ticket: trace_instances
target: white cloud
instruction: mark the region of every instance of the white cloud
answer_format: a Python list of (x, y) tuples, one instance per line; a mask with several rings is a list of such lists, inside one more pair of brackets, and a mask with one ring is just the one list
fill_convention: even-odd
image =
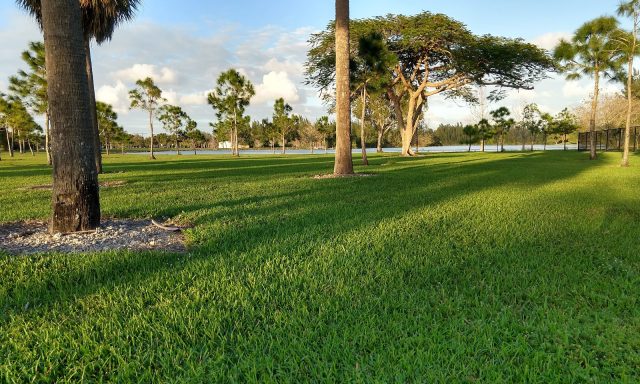
[(146, 64), (135, 64), (128, 68), (113, 73), (116, 79), (133, 82), (150, 77), (158, 84), (172, 84), (176, 82), (177, 76), (175, 71), (167, 67), (163, 67), (159, 69), (154, 65)]
[(300, 101), (300, 96), (298, 90), (294, 82), (289, 77), (289, 73), (282, 71), (273, 71), (263, 76), (262, 83), (256, 86), (256, 95), (252, 101), (257, 104), (271, 103), (276, 99), (281, 97), (285, 99), (286, 102), (290, 103)]
[(208, 94), (212, 91), (208, 89), (208, 91), (192, 93), (183, 95), (180, 98), (180, 103), (183, 105), (203, 105), (207, 104)]
[(550, 32), (537, 37), (532, 40), (532, 43), (538, 46), (543, 49), (552, 50), (557, 46), (561, 39), (571, 39), (571, 34), (564, 32)]
[(179, 97), (177, 92), (171, 89), (172, 90), (167, 90), (163, 91), (162, 96), (166, 99), (166, 103), (174, 105), (178, 103)]
[(115, 86), (108, 85), (104, 85), (97, 89), (96, 94), (96, 100), (109, 104), (111, 104), (116, 112), (126, 114), (129, 110), (129, 106), (130, 104), (128, 96), (128, 89), (122, 81), (118, 81)]

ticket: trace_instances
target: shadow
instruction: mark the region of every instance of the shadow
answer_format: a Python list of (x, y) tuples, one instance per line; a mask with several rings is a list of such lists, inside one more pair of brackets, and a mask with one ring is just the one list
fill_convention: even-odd
[[(587, 340), (561, 339), (565, 327), (548, 320), (554, 316), (567, 322), (566, 328), (586, 329), (591, 313), (623, 316), (624, 306), (605, 313), (601, 307), (611, 286), (624, 283), (626, 268), (613, 263), (613, 271), (603, 267), (611, 264), (607, 250), (598, 248), (597, 234), (604, 230), (612, 232), (612, 240), (625, 241), (620, 229), (637, 220), (636, 200), (624, 201), (615, 194), (616, 187), (603, 188), (594, 201), (593, 186), (577, 183), (592, 180), (584, 174), (612, 165), (612, 161), (586, 162), (578, 154), (539, 153), (429, 156), (423, 158), (371, 157), (371, 167), (357, 167), (358, 172), (373, 173), (375, 177), (315, 180), (311, 176), (332, 171), (329, 158), (212, 159), (145, 164), (141, 175), (132, 174), (137, 164), (109, 164), (107, 169), (122, 169), (131, 182), (114, 192), (104, 191), (105, 205), (114, 216), (176, 215), (197, 225), (187, 233), (191, 246), (189, 254), (143, 253), (120, 252), (88, 255), (79, 261), (75, 255), (28, 256), (29, 278), (11, 277), (0, 284), (0, 325), (16, 318), (40, 318), (97, 294), (115, 292), (137, 298), (142, 317), (161, 312), (160, 303), (188, 316), (197, 336), (180, 338), (181, 348), (191, 351), (226, 347), (222, 372), (249, 370), (270, 358), (278, 365), (290, 360), (294, 366), (285, 372), (301, 380), (313, 376), (313, 364), (299, 357), (314, 353), (338, 372), (353, 372), (360, 365), (366, 378), (381, 377), (394, 360), (388, 356), (406, 356), (407, 377), (419, 377), (425, 360), (432, 366), (446, 366), (460, 377), (482, 377), (473, 364), (500, 371), (506, 379), (519, 363), (568, 374), (582, 367), (566, 356), (568, 349), (589, 344)], [(551, 347), (551, 360), (533, 361), (511, 352), (524, 348), (540, 351)], [(607, 206), (577, 216), (577, 222), (567, 218), (590, 201)], [(215, 335), (205, 334), (212, 306), (218, 314)], [(0, 268), (4, 270), (21, 261), (0, 256)], [(174, 378), (170, 365), (157, 374)], [(585, 278), (600, 281), (595, 288), (584, 285)], [(616, 254), (620, 260), (632, 259), (634, 252)], [(128, 306), (126, 297), (114, 299), (118, 306)], [(131, 206), (119, 206), (116, 199), (132, 200)], [(177, 340), (164, 333), (160, 338), (168, 344)], [(616, 377), (607, 366), (599, 366), (602, 373)], [(578, 234), (586, 238), (578, 247), (573, 241)], [(267, 334), (269, 348), (259, 348)], [(337, 376), (333, 381), (347, 381), (350, 376)], [(566, 190), (556, 188), (560, 183), (572, 185)], [(250, 381), (247, 376), (239, 376), (237, 381)], [(593, 252), (579, 252), (582, 246)]]

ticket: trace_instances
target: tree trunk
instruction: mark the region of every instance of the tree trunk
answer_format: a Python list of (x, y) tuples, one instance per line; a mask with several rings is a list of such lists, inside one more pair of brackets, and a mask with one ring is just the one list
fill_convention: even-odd
[(105, 135), (105, 141), (106, 153), (108, 157), (110, 154), (110, 150), (111, 144), (110, 139), (108, 135)]
[(52, 165), (52, 160), (50, 150), (50, 128), (49, 113), (48, 108), (45, 114), (45, 148), (46, 152), (47, 162), (48, 165)]
[(547, 136), (545, 133), (543, 136), (543, 151), (546, 151), (547, 143)]
[(367, 99), (366, 85), (362, 87), (361, 100), (362, 105), (361, 118), (361, 149), (363, 165), (368, 166), (369, 165), (367, 155), (366, 147), (365, 130), (366, 108), (366, 97)]
[(282, 153), (283, 155), (286, 154), (286, 145), (285, 132), (283, 129), (282, 138)]
[(89, 90), (89, 98), (93, 127), (94, 139), (96, 148), (95, 153), (96, 168), (98, 173), (102, 173), (102, 165), (101, 146), (97, 116), (97, 112), (95, 96), (94, 80), (92, 67), (91, 52), (91, 48), (90, 46), (91, 40), (89, 36), (85, 36), (84, 41), (84, 45), (86, 52), (86, 68)]
[(178, 139), (177, 134), (176, 132), (175, 137), (175, 143), (176, 147), (177, 155), (181, 155), (179, 147)]
[(33, 157), (34, 155), (35, 157), (35, 154), (30, 140), (27, 140), (27, 143), (30, 151)]
[[(623, 167), (629, 167), (629, 158), (631, 139), (631, 131), (632, 105), (632, 83), (633, 63), (634, 59), (633, 55), (629, 58), (628, 65), (627, 94), (627, 99), (628, 104), (624, 137), (623, 159), (621, 165)], [(634, 32), (633, 52), (635, 52), (636, 38), (636, 32)]]
[(10, 138), (9, 128), (7, 126), (5, 129), (7, 141), (7, 145), (11, 159), (12, 158), (14, 157), (13, 148), (13, 144)]
[(350, 57), (349, 0), (336, 0), (336, 26), (335, 37), (336, 59), (336, 149), (334, 169), (334, 175), (349, 175), (354, 173), (353, 168), (351, 142), (351, 121), (350, 88)]
[(567, 134), (565, 134), (567, 133), (563, 134), (563, 137), (564, 151), (568, 150), (567, 149)]
[(77, 0), (46, 0), (42, 3), (42, 19), (46, 56), (46, 65), (51, 122), (53, 169), (52, 218), (50, 228), (51, 233), (66, 233), (96, 229), (100, 223), (100, 210), (98, 176), (95, 159), (95, 146), (88, 81), (86, 70), (86, 54), (83, 43), (82, 18), (80, 4)]
[(482, 139), (481, 142), (481, 152), (485, 152), (485, 139)]
[(151, 161), (156, 159), (154, 155), (154, 137), (153, 116), (153, 109), (149, 109), (149, 118), (150, 136), (151, 134), (150, 141), (150, 157)]
[(415, 154), (412, 149), (411, 145), (413, 141), (415, 133), (414, 121), (415, 107), (415, 99), (412, 97), (410, 97), (408, 109), (407, 116), (404, 127), (401, 131), (402, 147), (401, 156), (414, 156)]
[(596, 66), (594, 73), (594, 94), (592, 102), (590, 122), (590, 160), (597, 160), (596, 141), (596, 125), (597, 109), (599, 93), (599, 68)]
[(382, 130), (380, 130), (378, 131), (377, 140), (377, 148), (376, 146), (377, 153), (381, 153), (383, 152), (382, 147), (383, 134)]
[(504, 143), (505, 140), (505, 136), (504, 131), (501, 135), (501, 152), (505, 152)]

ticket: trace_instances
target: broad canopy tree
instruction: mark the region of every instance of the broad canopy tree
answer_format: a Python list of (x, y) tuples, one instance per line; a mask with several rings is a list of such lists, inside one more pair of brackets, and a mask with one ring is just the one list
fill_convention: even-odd
[[(353, 21), (351, 25), (353, 41), (373, 31), (382, 31), (387, 49), (396, 57), (386, 71), (390, 81), (387, 94), (394, 108), (402, 139), (402, 155), (409, 156), (414, 154), (410, 146), (429, 97), (440, 94), (450, 97), (472, 97), (467, 87), (472, 84), (497, 86), (492, 97), (500, 98), (502, 88), (532, 89), (535, 82), (545, 78), (547, 72), (555, 69), (554, 61), (541, 49), (520, 39), (512, 39), (488, 35), (478, 36), (471, 33), (463, 24), (444, 15), (424, 12), (414, 16), (393, 15)], [(335, 77), (331, 59), (334, 55), (332, 35), (333, 24), (324, 31), (313, 35), (310, 40), (311, 46), (306, 65), (307, 81), (325, 93), (331, 90)]]
[(163, 125), (163, 128), (173, 136), (177, 155), (180, 155), (179, 138), (180, 134), (186, 134), (186, 130), (192, 120), (188, 115), (181, 107), (167, 104), (162, 106), (159, 111), (160, 113), (158, 119)]

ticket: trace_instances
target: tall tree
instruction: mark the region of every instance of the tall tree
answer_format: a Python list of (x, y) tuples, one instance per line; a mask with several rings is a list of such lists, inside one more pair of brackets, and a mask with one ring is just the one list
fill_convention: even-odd
[(382, 146), (385, 136), (394, 126), (396, 124), (392, 106), (384, 93), (379, 93), (371, 96), (371, 98), (368, 104), (369, 108), (370, 117), (376, 131), (377, 139), (377, 144), (376, 146), (378, 154), (383, 152)]
[(177, 155), (180, 155), (179, 141), (179, 137), (184, 127), (185, 131), (191, 120), (187, 113), (183, 111), (181, 107), (167, 104), (162, 106), (159, 111), (160, 113), (158, 120), (162, 123), (165, 130), (174, 136), (174, 141)]
[(242, 120), (246, 107), (250, 105), (250, 100), (255, 94), (255, 90), (252, 84), (249, 80), (234, 69), (230, 69), (219, 76), (215, 90), (208, 94), (208, 102), (216, 112), (216, 116), (219, 122), (227, 124), (230, 128), (230, 139), (232, 146), (232, 156), (239, 156), (238, 135), (238, 127)]
[[(525, 106), (523, 110), (522, 119), (522, 125), (524, 129), (528, 132), (531, 139), (531, 151), (535, 150), (534, 149), (534, 143), (537, 136), (541, 131), (544, 123), (543, 116), (537, 104), (532, 103)], [(524, 141), (523, 143), (523, 151), (524, 149)]]
[[(96, 106), (92, 61), (91, 60), (91, 42), (94, 38), (99, 45), (111, 39), (115, 30), (120, 24), (133, 18), (141, 0), (79, 0), (82, 16), (83, 44), (86, 52), (85, 65), (90, 91), (89, 97), (90, 99), (94, 137), (94, 143), (96, 147), (95, 156), (96, 165), (99, 173), (102, 173), (102, 164)], [(41, 25), (42, 23), (42, 0), (18, 0), (18, 3), (31, 12), (36, 18)]]
[(315, 125), (316, 129), (322, 137), (323, 144), (325, 151), (325, 155), (328, 151), (328, 137), (335, 133), (335, 128), (334, 124), (331, 124), (328, 116), (322, 116), (316, 120)]
[[(534, 45), (525, 43), (521, 40), (490, 36), (477, 36), (468, 31), (464, 25), (444, 15), (425, 12), (414, 16), (392, 15), (353, 22), (354, 36), (382, 30), (389, 51), (397, 57), (395, 63), (387, 69), (391, 81), (386, 93), (393, 104), (402, 139), (402, 156), (414, 155), (411, 146), (429, 97), (443, 93), (451, 97), (462, 97), (468, 100), (473, 98), (469, 85), (492, 85), (498, 87), (492, 94), (493, 99), (503, 96), (500, 87), (531, 89), (535, 82), (546, 77), (547, 71), (555, 69), (553, 61), (545, 52)], [(323, 90), (331, 88), (334, 70), (330, 66), (331, 48), (331, 25), (329, 30), (313, 35), (306, 65), (308, 82)]]
[(477, 143), (479, 134), (477, 126), (473, 125), (467, 125), (463, 128), (463, 132), (466, 137), (466, 142), (468, 145), (468, 152), (471, 152), (471, 148), (473, 144)]
[[(78, 0), (46, 0), (41, 3), (41, 17), (45, 43), (47, 84), (51, 122), (51, 143), (53, 166), (53, 186), (52, 207), (53, 213), (50, 228), (51, 233), (61, 232), (65, 233), (96, 229), (100, 223), (100, 213), (98, 175), (95, 160), (95, 148), (88, 80), (86, 73), (86, 54), (83, 42), (82, 11)], [(18, 0), (18, 4), (28, 9), (28, 0)]]
[(336, 151), (334, 169), (334, 174), (340, 176), (349, 175), (353, 174), (352, 150), (351, 145), (351, 133), (350, 68), (350, 27), (349, 0), (335, 0), (336, 9), (335, 32), (335, 64), (336, 104)]
[(495, 131), (493, 126), (488, 119), (481, 119), (476, 126), (477, 135), (481, 142), (481, 152), (485, 152), (486, 142), (490, 138), (495, 136)]
[(197, 154), (197, 150), (198, 146), (205, 142), (206, 142), (206, 138), (203, 132), (197, 129), (197, 122), (193, 120), (189, 119), (186, 126), (186, 136), (190, 139), (191, 145), (195, 155)]
[(632, 31), (628, 33), (621, 31), (615, 39), (618, 45), (618, 48), (626, 59), (627, 63), (626, 80), (627, 112), (624, 138), (623, 157), (621, 167), (629, 167), (629, 156), (631, 144), (631, 130), (633, 102), (633, 66), (635, 57), (638, 55), (638, 33), (640, 25), (640, 0), (629, 0), (621, 3), (618, 8), (617, 12), (619, 16), (629, 17), (632, 21)]
[(282, 153), (286, 155), (286, 149), (287, 137), (294, 127), (294, 120), (292, 116), (291, 117), (292, 108), (289, 104), (285, 103), (284, 98), (280, 98), (275, 101), (274, 106), (274, 111), (272, 119), (275, 127), (279, 133), (281, 138), (282, 148)]
[(597, 159), (596, 144), (596, 129), (597, 109), (599, 97), (601, 77), (614, 77), (620, 66), (620, 60), (621, 52), (616, 48), (614, 38), (618, 31), (618, 21), (613, 17), (603, 16), (590, 21), (578, 28), (570, 40), (562, 39), (554, 51), (554, 57), (561, 63), (563, 72), (567, 73), (567, 80), (578, 80), (584, 75), (594, 77), (594, 90), (591, 107), (590, 128), (590, 158), (593, 160)]
[(25, 103), (31, 110), (35, 114), (44, 115), (45, 121), (45, 149), (47, 157), (47, 163), (51, 166), (49, 118), (47, 88), (47, 81), (45, 59), (45, 50), (43, 42), (30, 42), (27, 50), (23, 52), (21, 56), (23, 60), (27, 65), (29, 72), (20, 70), (16, 76), (10, 78), (9, 90), (23, 99)]
[(136, 81), (137, 88), (129, 91), (130, 105), (130, 109), (138, 109), (146, 111), (149, 117), (150, 141), (150, 158), (155, 160), (154, 151), (154, 131), (153, 122), (156, 113), (161, 104), (166, 101), (162, 96), (162, 90), (156, 86), (152, 78), (148, 77), (146, 79)]

